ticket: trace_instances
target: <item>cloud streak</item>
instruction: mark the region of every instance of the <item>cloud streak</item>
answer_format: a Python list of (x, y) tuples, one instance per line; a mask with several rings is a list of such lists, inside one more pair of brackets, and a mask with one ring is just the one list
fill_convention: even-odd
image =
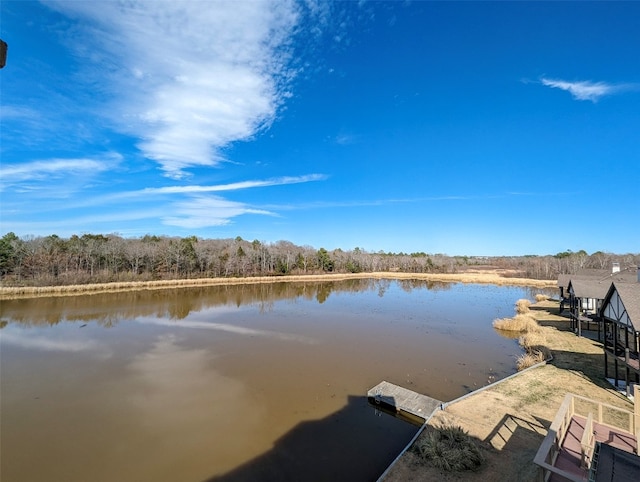
[(190, 229), (227, 225), (231, 223), (232, 218), (246, 214), (253, 214), (277, 216), (275, 213), (265, 210), (253, 208), (244, 203), (231, 201), (218, 197), (194, 196), (187, 200), (173, 204), (171, 211), (174, 215), (162, 217), (162, 222), (166, 225)]
[[(11, 186), (16, 187), (20, 190), (38, 190), (36, 184), (42, 181), (51, 186), (53, 181), (65, 180), (66, 191), (70, 189), (70, 184), (74, 187), (80, 184), (80, 180), (90, 179), (115, 167), (122, 161), (122, 156), (117, 153), (109, 153), (100, 158), (58, 158), (39, 160), (17, 164), (8, 164), (0, 166), (0, 191), (4, 190)], [(74, 179), (74, 183), (69, 183), (70, 179)]]
[(557, 88), (568, 92), (577, 100), (582, 100), (591, 101), (595, 104), (602, 97), (615, 94), (634, 89), (636, 87), (632, 84), (612, 84), (604, 82), (580, 81), (568, 81), (557, 79), (541, 78), (541, 83), (546, 86), (553, 88)]
[[(79, 212), (91, 208), (95, 209), (82, 215), (68, 215), (63, 222), (65, 229), (75, 230), (92, 226), (112, 226), (118, 232), (123, 232), (122, 223), (128, 223), (157, 220), (164, 225), (187, 229), (227, 226), (232, 223), (233, 218), (248, 214), (275, 217), (279, 217), (277, 209), (228, 200), (222, 197), (207, 194), (322, 181), (329, 177), (323, 174), (310, 174), (299, 176), (289, 176), (216, 185), (201, 185), (169, 186), (93, 196), (88, 193), (79, 200), (54, 203), (50, 200), (40, 208), (39, 213), (51, 212), (64, 213)], [(50, 197), (52, 190), (63, 190), (62, 182), (71, 172), (75, 172), (73, 186), (81, 175), (74, 171), (80, 171), (88, 176), (107, 169), (110, 163), (89, 159), (44, 160), (5, 168), (6, 172), (14, 179), (30, 177), (34, 180), (32, 188), (34, 195), (43, 190)], [(13, 230), (46, 233), (60, 229), (60, 223), (51, 221), (48, 217), (38, 220), (33, 217), (28, 220), (12, 220), (11, 225)], [(5, 216), (18, 213), (11, 203), (5, 203), (4, 210)], [(60, 180), (51, 187), (46, 189), (41, 184), (49, 184), (54, 175)], [(24, 192), (31, 188), (24, 182), (19, 188)], [(43, 183), (36, 183), (44, 176)], [(101, 211), (107, 205), (110, 209)]]
[(261, 187), (266, 187), (282, 185), (303, 183), (317, 181), (326, 180), (328, 176), (321, 174), (312, 174), (301, 176), (288, 176), (264, 180), (252, 180), (220, 185), (202, 186), (198, 185), (180, 186), (168, 186), (160, 188), (147, 188), (131, 194), (137, 195), (152, 194), (200, 193), (207, 192), (216, 192), (231, 191)]
[(159, 163), (166, 176), (180, 180), (188, 174), (184, 170), (194, 166), (213, 166), (224, 159), (221, 150), (232, 142), (250, 139), (273, 122), (279, 107), (288, 96), (287, 83), (296, 73), (288, 67), (291, 54), (290, 40), (299, 18), (296, 3), (289, 0), (274, 0), (255, 2), (217, 1), (212, 3), (194, 2), (133, 2), (46, 2), (50, 6), (68, 16), (82, 19), (86, 42), (76, 42), (77, 53), (114, 67), (114, 72), (102, 81), (114, 96), (112, 120), (118, 129), (137, 138), (137, 146), (146, 157)]

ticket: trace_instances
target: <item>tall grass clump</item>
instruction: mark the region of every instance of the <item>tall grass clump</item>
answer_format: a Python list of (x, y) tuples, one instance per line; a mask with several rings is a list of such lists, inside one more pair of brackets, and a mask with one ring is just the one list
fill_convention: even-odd
[(517, 314), (525, 314), (529, 312), (531, 304), (530, 300), (526, 299), (519, 299), (515, 304), (515, 310)]
[(536, 302), (546, 301), (548, 298), (548, 296), (544, 294), (536, 294), (535, 298)]
[(538, 351), (531, 353), (525, 353), (519, 356), (516, 360), (516, 366), (518, 371), (521, 371), (544, 361), (546, 359), (540, 351)]
[(494, 320), (493, 327), (500, 330), (518, 332), (522, 333), (529, 332), (536, 332), (540, 331), (540, 327), (534, 317), (530, 314), (518, 314), (511, 318), (503, 318)]
[(519, 345), (526, 350), (532, 350), (536, 349), (540, 347), (545, 347), (546, 339), (545, 335), (540, 331), (535, 332), (528, 332), (524, 334), (519, 337)]
[(447, 472), (477, 471), (484, 463), (485, 459), (479, 447), (470, 435), (459, 426), (450, 426), (434, 427), (427, 430), (416, 442), (413, 447), (413, 451), (427, 463), (432, 466)]
[(516, 302), (515, 307), (516, 315), (511, 318), (503, 318), (494, 320), (493, 327), (500, 330), (523, 334), (519, 338), (519, 345), (526, 351), (516, 359), (516, 364), (518, 371), (520, 371), (550, 358), (551, 352), (545, 344), (546, 340), (541, 328), (533, 314), (529, 312), (530, 300), (522, 299)]
[(542, 332), (529, 332), (519, 337), (519, 345), (526, 351), (516, 359), (516, 366), (518, 371), (519, 371), (551, 358), (551, 352), (545, 344), (546, 342), (546, 338)]

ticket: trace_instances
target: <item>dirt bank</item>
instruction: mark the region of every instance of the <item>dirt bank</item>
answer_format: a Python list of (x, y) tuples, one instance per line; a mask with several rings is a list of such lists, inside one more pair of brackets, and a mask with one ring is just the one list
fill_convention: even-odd
[(0, 299), (6, 299), (43, 296), (72, 296), (82, 294), (150, 289), (161, 289), (182, 287), (288, 282), (338, 281), (348, 279), (365, 279), (369, 278), (388, 279), (420, 279), (436, 281), (536, 287), (556, 287), (556, 280), (538, 280), (514, 277), (514, 272), (509, 270), (476, 270), (470, 269), (463, 272), (447, 274), (415, 273), (384, 272), (310, 275), (295, 275), (276, 277), (216, 278), (152, 281), (142, 282), (121, 282), (94, 284), (58, 286), (32, 287), (6, 287), (0, 286)]
[(409, 449), (396, 463), (385, 478), (385, 482), (448, 480), (483, 481), (487, 480), (538, 481), (538, 471), (533, 459), (566, 393), (569, 392), (591, 398), (631, 411), (634, 407), (626, 398), (614, 391), (604, 378), (604, 358), (601, 344), (586, 338), (578, 337), (569, 331), (569, 324), (566, 318), (558, 316), (558, 303), (547, 301), (534, 305), (532, 309), (546, 336), (546, 344), (551, 349), (554, 359), (546, 365), (534, 368), (449, 406), (443, 411), (437, 412), (426, 429), (442, 424), (453, 424), (461, 426), (479, 441), (487, 460), (485, 467), (476, 473), (451, 474), (425, 466)]

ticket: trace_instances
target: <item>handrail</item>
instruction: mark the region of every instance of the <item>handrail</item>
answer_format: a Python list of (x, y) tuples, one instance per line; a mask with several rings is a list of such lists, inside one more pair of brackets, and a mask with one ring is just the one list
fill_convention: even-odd
[(545, 463), (540, 464), (536, 462), (542, 469), (550, 473), (546, 477), (543, 473), (542, 480), (546, 482), (552, 473), (556, 474), (565, 479), (571, 482), (584, 482), (585, 479), (583, 478), (562, 470), (552, 465)]
[[(588, 403), (596, 404), (598, 411), (598, 416), (596, 420), (599, 424), (618, 429), (626, 432), (632, 434), (635, 432), (630, 428), (634, 427), (635, 423), (640, 421), (634, 413), (628, 410), (622, 409), (606, 403), (573, 394), (566, 394), (575, 399), (579, 399)], [(629, 421), (627, 425), (623, 427), (622, 425), (614, 425), (604, 422), (604, 417), (603, 417), (605, 409), (609, 412), (616, 412), (627, 416)], [(574, 409), (574, 414), (577, 413)]]
[[(571, 481), (579, 481), (583, 479), (554, 466), (573, 415), (582, 415), (576, 408), (576, 401), (583, 401), (595, 405), (597, 409), (597, 422), (602, 425), (606, 425), (620, 431), (634, 434), (633, 430), (604, 423), (603, 418), (604, 411), (621, 413), (629, 416), (629, 423), (627, 427), (631, 429), (640, 427), (640, 404), (636, 404), (635, 413), (595, 400), (573, 394), (567, 393), (549, 429), (534, 458), (534, 463), (541, 468), (541, 481), (547, 481), (552, 473)], [(589, 411), (585, 428), (581, 441), (581, 468), (587, 470), (591, 462), (595, 447), (595, 437), (593, 428), (594, 418), (593, 412)]]

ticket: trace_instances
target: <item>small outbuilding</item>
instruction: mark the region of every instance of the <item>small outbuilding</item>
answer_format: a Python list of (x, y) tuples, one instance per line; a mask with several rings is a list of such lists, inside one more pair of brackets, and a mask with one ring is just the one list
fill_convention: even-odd
[(567, 288), (569, 299), (569, 303), (571, 323), (572, 330), (580, 336), (582, 336), (582, 324), (587, 323), (587, 330), (591, 329), (591, 323), (597, 324), (598, 334), (598, 340), (601, 340), (601, 320), (599, 316), (599, 310), (611, 284), (611, 281), (603, 281), (591, 278), (576, 278), (570, 280)]

